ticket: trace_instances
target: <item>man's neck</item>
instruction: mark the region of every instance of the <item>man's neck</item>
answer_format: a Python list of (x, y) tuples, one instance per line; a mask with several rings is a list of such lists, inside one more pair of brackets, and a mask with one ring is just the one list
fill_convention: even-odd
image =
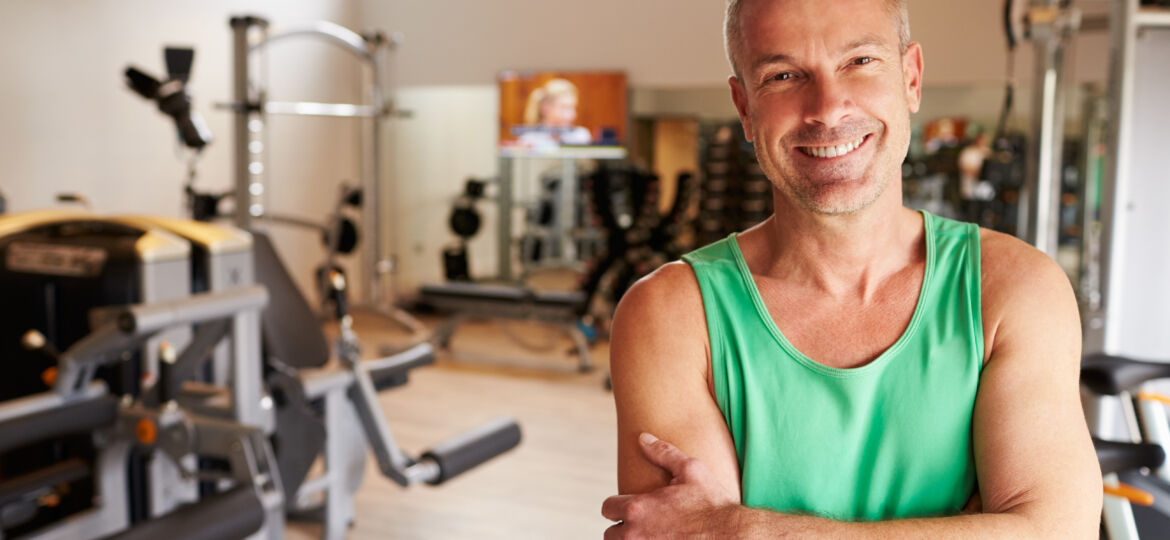
[(770, 276), (815, 287), (834, 297), (860, 296), (863, 301), (869, 299), (882, 282), (924, 257), (921, 218), (901, 205), (900, 185), (894, 184), (870, 205), (860, 211), (843, 215), (817, 214), (792, 203), (778, 192), (775, 196), (775, 213), (763, 226), (761, 231), (766, 247), (758, 261), (764, 265), (758, 269)]

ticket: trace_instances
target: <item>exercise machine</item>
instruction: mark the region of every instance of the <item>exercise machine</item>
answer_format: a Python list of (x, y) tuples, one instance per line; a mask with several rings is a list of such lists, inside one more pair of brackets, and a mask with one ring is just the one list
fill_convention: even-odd
[[(513, 420), (501, 418), (439, 444), (416, 459), (398, 448), (377, 401), (377, 393), (407, 383), (409, 370), (434, 363), (432, 346), (424, 343), (381, 359), (361, 359), (359, 341), (352, 329), (345, 275), (333, 269), (324, 281), (331, 286), (324, 296), (330, 299), (340, 334), (331, 351), (317, 316), (297, 288), (266, 234), (251, 233), (255, 280), (269, 290), (271, 299), (261, 315), (265, 386), (274, 398), (276, 428), (272, 437), (281, 476), (286, 510), (292, 516), (311, 517), (323, 521), (322, 539), (340, 538), (353, 518), (353, 496), (363, 480), (367, 450), (373, 453), (382, 475), (404, 487), (416, 483), (439, 484), (515, 447), (520, 441), (520, 429)], [(172, 221), (159, 218), (154, 224), (180, 233)], [(318, 475), (309, 474), (316, 460), (321, 459), (325, 469)]]
[[(335, 303), (342, 331), (334, 364), (318, 320), (284, 270), (266, 237), (210, 224), (148, 216), (97, 217), (84, 212), (58, 211), (7, 216), (0, 221), (0, 248), (5, 254), (3, 298), (11, 305), (44, 305), (44, 312), (14, 309), (3, 329), (28, 327), (40, 317), (49, 323), (31, 325), (32, 332), (0, 334), (7, 353), (17, 340), (25, 344), (6, 358), (32, 357), (13, 366), (26, 368), (6, 380), (0, 408), (11, 405), (18, 420), (28, 392), (80, 389), (98, 375), (114, 397), (116, 424), (139, 438), (117, 447), (88, 442), (101, 439), (110, 414), (67, 429), (73, 440), (59, 441), (54, 431), (42, 447), (0, 447), (0, 485), (35, 486), (35, 490), (17, 488), (11, 533), (72, 537), (147, 530), (140, 538), (203, 522), (192, 534), (231, 538), (196, 508), (262, 508), (260, 537), (281, 538), (285, 512), (296, 515), (315, 511), (324, 521), (323, 538), (339, 538), (353, 518), (352, 495), (360, 484), (367, 445), (373, 450), (383, 474), (401, 485), (423, 482), (438, 484), (516, 446), (521, 435), (516, 423), (501, 419), (441, 444), (416, 459), (397, 447), (377, 404), (375, 391), (406, 383), (408, 370), (432, 361), (429, 344), (380, 360), (361, 360), (343, 292), (345, 277), (334, 271)], [(138, 301), (146, 293), (155, 298), (162, 283), (172, 298), (140, 305), (109, 316), (83, 316), (86, 307)], [(68, 421), (71, 401), (45, 398), (33, 410)], [(238, 487), (247, 484), (261, 490), (260, 505), (245, 504)], [(306, 473), (317, 458), (323, 459), (325, 473), (311, 478)], [(59, 464), (72, 458), (98, 460), (87, 468)], [(73, 481), (69, 490), (45, 491), (63, 480)], [(95, 494), (127, 493), (125, 503)], [(74, 517), (88, 510), (96, 522)], [(266, 287), (250, 287), (254, 277)]]
[(1157, 380), (1170, 378), (1170, 363), (1145, 361), (1097, 353), (1086, 356), (1082, 364), (1081, 382), (1089, 427), (1097, 442), (1099, 455), (1102, 441), (1110, 441), (1115, 446), (1122, 444), (1137, 444), (1129, 451), (1141, 466), (1119, 470), (1102, 461), (1106, 494), (1102, 517), (1104, 530), (1113, 540), (1164, 537), (1170, 530), (1170, 468), (1163, 462), (1170, 443), (1170, 431), (1165, 408), (1170, 399), (1159, 393)]

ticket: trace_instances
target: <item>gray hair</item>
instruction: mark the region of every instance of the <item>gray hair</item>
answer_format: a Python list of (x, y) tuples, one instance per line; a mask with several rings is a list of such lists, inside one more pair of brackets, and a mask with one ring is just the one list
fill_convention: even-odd
[[(736, 76), (742, 78), (738, 62), (739, 49), (742, 44), (742, 30), (739, 21), (742, 7), (746, 0), (727, 0), (724, 24), (724, 35), (725, 47), (729, 63)], [(895, 22), (899, 38), (900, 51), (904, 53), (910, 45), (910, 30), (907, 0), (883, 0), (887, 10)]]

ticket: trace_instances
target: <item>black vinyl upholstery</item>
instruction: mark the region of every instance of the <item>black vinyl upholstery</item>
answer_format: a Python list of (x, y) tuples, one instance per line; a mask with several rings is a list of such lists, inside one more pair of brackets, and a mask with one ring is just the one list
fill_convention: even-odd
[(1156, 444), (1140, 443), (1131, 443), (1107, 441), (1094, 437), (1093, 442), (1103, 474), (1115, 473), (1143, 468), (1156, 468), (1164, 462), (1166, 456), (1164, 450)]
[(1082, 362), (1081, 375), (1081, 384), (1097, 394), (1106, 395), (1114, 395), (1133, 390), (1147, 381), (1163, 378), (1170, 378), (1170, 363), (1162, 362), (1141, 361), (1129, 358), (1096, 353), (1085, 357)]

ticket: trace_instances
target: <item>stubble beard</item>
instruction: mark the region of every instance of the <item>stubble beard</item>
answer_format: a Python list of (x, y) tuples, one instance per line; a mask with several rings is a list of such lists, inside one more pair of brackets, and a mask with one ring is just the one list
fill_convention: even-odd
[[(780, 154), (797, 145), (814, 145), (819, 142), (829, 142), (852, 138), (867, 133), (872, 134), (866, 144), (883, 145), (875, 150), (875, 160), (863, 171), (858, 173), (847, 170), (845, 166), (830, 166), (819, 174), (820, 180), (815, 180), (799, 170), (790, 159), (772, 159), (756, 147), (757, 159), (773, 186), (792, 203), (812, 213), (827, 216), (840, 216), (856, 213), (872, 205), (887, 189), (893, 177), (887, 170), (889, 160), (885, 127), (875, 121), (862, 123), (845, 129), (824, 130), (806, 129), (785, 138), (776, 150)], [(756, 133), (755, 140), (762, 141), (761, 134)], [(900, 162), (895, 168), (900, 175)]]

